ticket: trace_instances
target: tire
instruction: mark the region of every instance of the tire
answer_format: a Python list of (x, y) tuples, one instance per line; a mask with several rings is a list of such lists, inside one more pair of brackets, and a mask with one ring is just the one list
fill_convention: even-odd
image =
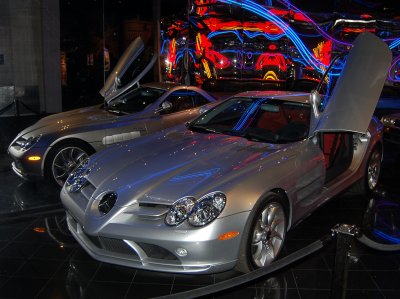
[(279, 255), (283, 246), (285, 238), (287, 226), (287, 218), (281, 196), (275, 193), (269, 193), (253, 210), (245, 229), (239, 251), (239, 259), (235, 269), (240, 272), (246, 273), (259, 268), (267, 266), (275, 260)]
[(68, 142), (64, 142), (60, 144), (53, 147), (46, 158), (45, 165), (45, 177), (50, 183), (55, 185), (59, 187), (62, 187), (72, 170), (74, 170), (77, 165), (89, 156), (95, 152), (90, 146), (82, 142), (76, 141), (70, 141)]
[(352, 189), (353, 193), (367, 196), (370, 195), (377, 189), (382, 165), (382, 152), (381, 147), (378, 145), (373, 148), (373, 149), (369, 157), (363, 178), (356, 183), (355, 184)]

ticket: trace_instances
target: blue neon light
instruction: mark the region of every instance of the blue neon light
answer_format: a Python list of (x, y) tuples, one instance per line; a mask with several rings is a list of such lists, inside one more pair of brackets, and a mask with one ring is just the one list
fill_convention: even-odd
[(217, 173), (222, 169), (218, 168), (214, 168), (212, 169), (211, 169), (199, 172), (187, 174), (185, 175), (179, 175), (174, 177), (170, 179), (170, 182), (174, 182), (178, 183), (184, 181), (193, 179), (204, 178), (199, 182), (201, 182)]
[(265, 101), (265, 99), (261, 99), (251, 104), (247, 111), (242, 115), (238, 122), (233, 129), (235, 131), (240, 131), (246, 123), (249, 118), (257, 112), (260, 107), (260, 103), (264, 101)]

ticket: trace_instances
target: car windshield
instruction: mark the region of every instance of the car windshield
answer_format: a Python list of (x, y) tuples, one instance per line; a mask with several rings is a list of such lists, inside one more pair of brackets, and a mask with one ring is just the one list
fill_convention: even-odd
[(211, 132), (243, 137), (255, 141), (274, 143), (285, 143), (298, 141), (304, 139), (308, 136), (311, 108), (309, 104), (263, 98), (234, 97), (215, 107), (191, 122), (188, 126), (189, 130), (200, 132)]
[(105, 109), (109, 111), (122, 114), (128, 114), (142, 111), (148, 106), (152, 104), (166, 92), (166, 90), (147, 87), (139, 87), (109, 102)]

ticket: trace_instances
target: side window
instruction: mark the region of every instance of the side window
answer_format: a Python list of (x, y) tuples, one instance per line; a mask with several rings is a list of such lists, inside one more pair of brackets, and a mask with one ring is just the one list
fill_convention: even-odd
[(201, 106), (206, 104), (210, 102), (209, 101), (201, 95), (197, 93), (196, 92), (193, 96), (193, 100), (194, 106), (195, 107)]
[(192, 96), (182, 92), (175, 92), (168, 97), (167, 97), (166, 101), (170, 102), (172, 104), (172, 108), (165, 111), (160, 114), (166, 114), (173, 113), (193, 108), (193, 105)]

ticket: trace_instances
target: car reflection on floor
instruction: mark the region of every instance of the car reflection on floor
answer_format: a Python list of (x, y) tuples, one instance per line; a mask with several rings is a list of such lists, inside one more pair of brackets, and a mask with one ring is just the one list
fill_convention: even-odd
[[(362, 228), (363, 228), (363, 233), (371, 239), (379, 243), (388, 244), (400, 244), (400, 205), (399, 196), (394, 196), (390, 194), (389, 195), (384, 193), (382, 196), (371, 198), (368, 204), (368, 206), (365, 212)], [(392, 199), (397, 197), (397, 201)]]
[(29, 210), (33, 208), (44, 207), (50, 207), (52, 208), (57, 207), (61, 207), (60, 201), (58, 200), (59, 190), (53, 186), (45, 184), (26, 181), (22, 181), (16, 188), (14, 192), (14, 200), (15, 206), (17, 210), (24, 211)]

